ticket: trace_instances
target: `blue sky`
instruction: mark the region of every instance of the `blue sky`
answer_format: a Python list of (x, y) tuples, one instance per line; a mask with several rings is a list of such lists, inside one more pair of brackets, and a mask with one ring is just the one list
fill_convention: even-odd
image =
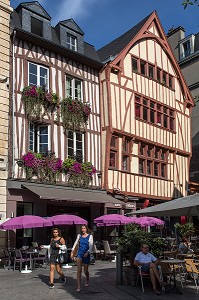
[[(56, 25), (59, 21), (72, 17), (83, 31), (85, 34), (85, 41), (94, 45), (97, 50), (119, 36), (131, 28), (154, 10), (157, 10), (158, 14), (166, 33), (173, 25), (176, 27), (180, 25), (186, 29), (186, 35), (199, 32), (199, 7), (195, 6), (190, 6), (185, 11), (181, 4), (183, 0), (103, 0), (41, 0), (40, 3), (46, 10), (52, 18), (52, 26)], [(11, 0), (11, 6), (15, 8), (23, 1), (17, 0)]]

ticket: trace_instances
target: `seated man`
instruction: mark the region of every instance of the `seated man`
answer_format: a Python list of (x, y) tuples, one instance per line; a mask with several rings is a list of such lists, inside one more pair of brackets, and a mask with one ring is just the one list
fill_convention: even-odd
[(146, 272), (147, 272), (150, 274), (150, 278), (152, 283), (153, 289), (154, 294), (159, 295), (160, 295), (160, 293), (157, 289), (156, 284), (156, 279), (159, 283), (161, 287), (163, 283), (160, 278), (159, 273), (157, 269), (157, 265), (159, 264), (159, 260), (155, 257), (149, 252), (149, 246), (144, 244), (143, 244), (141, 248), (141, 251), (138, 253), (137, 254), (134, 261), (134, 265), (141, 267), (141, 271)]

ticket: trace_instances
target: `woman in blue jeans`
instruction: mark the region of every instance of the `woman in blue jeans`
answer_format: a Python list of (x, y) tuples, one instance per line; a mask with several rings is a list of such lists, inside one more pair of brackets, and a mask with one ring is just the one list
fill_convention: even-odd
[(91, 235), (89, 230), (87, 226), (83, 225), (81, 227), (81, 234), (78, 234), (75, 242), (72, 249), (71, 254), (71, 259), (75, 258), (74, 257), (74, 251), (77, 245), (78, 245), (78, 249), (76, 262), (77, 264), (77, 292), (81, 292), (81, 280), (82, 264), (84, 264), (84, 272), (86, 277), (86, 281), (85, 286), (89, 286), (89, 275), (88, 268), (90, 261), (90, 253), (92, 252), (93, 248), (93, 236)]

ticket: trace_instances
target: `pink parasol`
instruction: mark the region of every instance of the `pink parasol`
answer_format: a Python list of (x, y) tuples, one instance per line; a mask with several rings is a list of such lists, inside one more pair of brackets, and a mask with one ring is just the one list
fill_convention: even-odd
[(57, 215), (50, 217), (46, 219), (47, 223), (49, 220), (52, 224), (53, 225), (71, 225), (75, 224), (80, 225), (87, 225), (88, 222), (84, 219), (78, 216), (74, 215), (71, 215), (63, 214), (61, 215)]
[(107, 214), (109, 215), (104, 215), (99, 217), (95, 219), (94, 218), (94, 223), (96, 223), (98, 227), (103, 226), (111, 226), (124, 225), (130, 222), (130, 218), (122, 215), (116, 214)]
[(13, 218), (5, 222), (0, 225), (0, 229), (9, 230), (17, 229), (30, 228), (34, 228), (48, 226), (52, 226), (52, 222), (48, 221), (41, 217), (32, 215), (23, 215), (25, 216), (21, 216)]
[[(155, 226), (157, 225), (162, 226), (164, 225), (164, 221), (163, 221), (160, 219), (152, 217), (150, 217), (144, 216), (146, 217), (142, 217), (136, 218), (136, 222), (135, 220), (134, 223), (136, 223), (140, 225), (141, 227), (150, 226)], [(135, 218), (136, 217), (132, 217), (132, 218), (129, 219), (135, 219)]]

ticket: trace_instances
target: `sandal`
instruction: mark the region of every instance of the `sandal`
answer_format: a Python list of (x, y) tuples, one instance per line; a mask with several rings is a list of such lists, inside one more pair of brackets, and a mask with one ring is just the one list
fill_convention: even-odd
[(85, 282), (85, 287), (88, 287), (89, 285), (88, 281), (86, 284)]
[(77, 289), (76, 292), (80, 292), (81, 290), (82, 289)]
[(161, 295), (161, 293), (157, 290), (153, 290), (153, 294), (157, 295)]

